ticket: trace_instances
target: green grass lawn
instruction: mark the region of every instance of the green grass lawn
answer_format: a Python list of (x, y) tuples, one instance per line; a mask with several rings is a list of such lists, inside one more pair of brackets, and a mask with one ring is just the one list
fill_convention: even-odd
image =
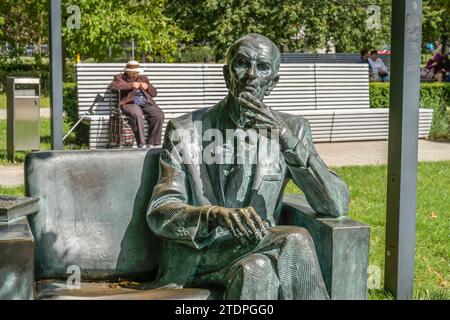
[(0, 195), (13, 196), (23, 196), (24, 194), (24, 186), (12, 187), (6, 187), (0, 186)]
[[(47, 96), (41, 96), (40, 103), (40, 107), (43, 108), (49, 108), (50, 106), (50, 98)], [(6, 93), (0, 93), (0, 109), (6, 109), (6, 105), (7, 101)]]
[[(50, 123), (50, 119), (46, 118), (41, 118), (40, 125), (40, 150), (49, 150), (51, 146), (50, 143), (51, 130)], [(7, 146), (6, 135), (7, 125), (6, 120), (0, 120), (0, 165), (9, 165), (13, 164), (7, 158)], [(15, 151), (15, 163), (21, 163), (24, 161), (25, 157), (28, 152), (20, 151)], [(76, 149), (85, 148), (84, 146), (82, 147), (71, 145), (65, 145), (64, 149)], [(64, 133), (69, 132), (70, 128), (68, 124), (64, 122)], [(72, 139), (69, 135), (68, 140)]]
[[(414, 299), (450, 299), (450, 270), (449, 266), (450, 248), (450, 161), (442, 162), (425, 162), (419, 164), (416, 236), (415, 278)], [(350, 167), (334, 168), (338, 173), (349, 185), (351, 194), (350, 210), (349, 216), (358, 221), (370, 225), (371, 231), (370, 256), (370, 265), (378, 266), (382, 272), (382, 281), (384, 276), (385, 211), (386, 191), (386, 166), (360, 166), (356, 167)], [(11, 188), (0, 188), (0, 194), (13, 195), (23, 195), (24, 191), (23, 187)], [(381, 290), (370, 290), (369, 295), (370, 299), (392, 299), (387, 293)], [(291, 183), (287, 187), (286, 192), (291, 194), (299, 192), (298, 188)]]
[[(415, 274), (414, 298), (419, 299), (450, 299), (450, 236), (450, 161), (443, 162), (425, 162), (419, 164), (416, 235)], [(382, 280), (384, 276), (384, 258), (386, 202), (386, 186), (387, 166), (360, 166), (358, 167), (350, 167), (334, 168), (338, 173), (349, 185), (351, 197), (349, 216), (358, 221), (370, 225), (371, 231), (370, 258), (370, 265), (379, 266), (382, 272)], [(370, 290), (370, 299), (380, 299), (388, 298), (383, 290)], [(286, 189), (286, 193), (296, 193), (300, 191), (291, 182)]]

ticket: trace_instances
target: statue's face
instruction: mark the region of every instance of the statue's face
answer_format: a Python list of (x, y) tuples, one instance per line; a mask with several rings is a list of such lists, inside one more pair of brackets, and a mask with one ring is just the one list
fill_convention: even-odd
[(279, 78), (275, 71), (274, 62), (275, 64), (272, 46), (268, 43), (255, 40), (245, 40), (238, 47), (233, 57), (229, 60), (230, 65), (224, 67), (224, 76), (230, 93), (237, 98), (241, 92), (248, 92), (262, 102), (266, 94), (267, 96), (277, 83)]

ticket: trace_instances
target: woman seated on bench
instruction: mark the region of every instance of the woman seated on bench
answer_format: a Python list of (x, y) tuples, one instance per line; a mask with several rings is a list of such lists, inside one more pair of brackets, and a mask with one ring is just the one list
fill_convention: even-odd
[[(130, 118), (129, 123), (134, 133), (138, 147), (141, 148), (152, 147), (161, 145), (161, 138), (164, 119), (164, 114), (153, 99), (157, 94), (156, 88), (150, 83), (148, 77), (142, 74), (143, 70), (140, 66), (139, 62), (133, 60), (128, 62), (124, 72), (115, 76), (111, 86), (111, 90), (120, 90), (121, 98), (119, 105), (125, 115)], [(144, 115), (149, 124), (149, 130), (148, 139), (145, 141), (144, 128)]]

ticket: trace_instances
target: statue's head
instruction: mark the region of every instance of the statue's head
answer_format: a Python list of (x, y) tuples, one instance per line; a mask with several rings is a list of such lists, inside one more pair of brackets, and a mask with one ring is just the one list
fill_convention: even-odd
[(227, 65), (225, 65), (223, 71), (226, 84), (230, 94), (237, 98), (241, 92), (249, 92), (258, 100), (263, 101), (265, 95), (269, 95), (272, 89), (275, 87), (279, 80), (280, 53), (278, 49), (272, 41), (266, 37), (259, 34), (249, 34), (242, 37), (232, 44), (227, 53)]

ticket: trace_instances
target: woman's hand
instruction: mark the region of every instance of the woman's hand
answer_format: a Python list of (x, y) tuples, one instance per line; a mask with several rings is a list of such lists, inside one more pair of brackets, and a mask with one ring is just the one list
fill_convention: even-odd
[(140, 88), (140, 83), (138, 82), (134, 82), (132, 83), (133, 87), (133, 88), (138, 89)]

